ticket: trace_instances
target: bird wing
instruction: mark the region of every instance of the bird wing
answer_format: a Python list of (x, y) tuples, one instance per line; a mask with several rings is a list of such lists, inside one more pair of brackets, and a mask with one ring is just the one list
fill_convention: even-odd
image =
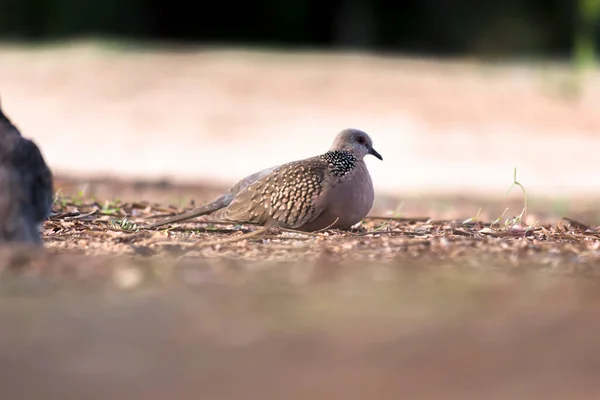
[(251, 223), (269, 226), (278, 226), (290, 228), (297, 228), (316, 219), (324, 210), (319, 194), (323, 191), (327, 165), (317, 158), (304, 160), (287, 163), (272, 169), (241, 189), (235, 196), (230, 205), (219, 212), (216, 216), (231, 221)]
[(242, 179), (225, 193), (221, 195), (211, 202), (189, 212), (182, 214), (157, 222), (148, 225), (144, 228), (154, 228), (168, 224), (189, 220), (201, 216), (215, 213), (215, 215), (218, 215), (219, 211), (230, 204), (236, 195), (241, 191), (261, 177), (269, 173), (274, 168), (270, 168), (255, 173)]

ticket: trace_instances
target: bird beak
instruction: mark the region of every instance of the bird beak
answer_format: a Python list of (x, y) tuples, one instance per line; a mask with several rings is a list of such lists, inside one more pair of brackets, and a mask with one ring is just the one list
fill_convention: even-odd
[(381, 155), (374, 149), (372, 147), (370, 148), (368, 153), (383, 161), (383, 159)]

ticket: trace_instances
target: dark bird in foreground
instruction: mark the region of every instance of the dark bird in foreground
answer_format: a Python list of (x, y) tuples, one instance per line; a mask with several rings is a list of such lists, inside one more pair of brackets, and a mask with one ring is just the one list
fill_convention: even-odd
[(22, 136), (19, 130), (4, 113), (0, 103), (0, 244), (9, 242), (13, 243), (17, 242), (38, 245), (43, 244), (40, 227), (50, 214), (53, 202), (53, 176), (38, 147), (33, 141)]
[(337, 134), (329, 151), (317, 156), (280, 165), (257, 172), (242, 179), (227, 192), (210, 203), (190, 212), (148, 225), (146, 229), (183, 221), (209, 214), (226, 222), (258, 224), (267, 227), (277, 227), (305, 231), (315, 231), (329, 228), (338, 229), (347, 229), (359, 222), (369, 213), (374, 200), (374, 193), (372, 181), (363, 158), (369, 154), (383, 160), (382, 156), (374, 150), (371, 138), (363, 131), (356, 129), (345, 129)]

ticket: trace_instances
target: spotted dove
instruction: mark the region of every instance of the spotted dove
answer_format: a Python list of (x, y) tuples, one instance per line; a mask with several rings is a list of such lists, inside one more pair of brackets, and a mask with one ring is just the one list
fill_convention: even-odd
[(345, 129), (337, 134), (329, 151), (317, 156), (280, 165), (257, 172), (242, 179), (227, 192), (210, 203), (190, 212), (148, 225), (147, 228), (153, 228), (210, 214), (220, 220), (228, 222), (257, 224), (267, 227), (278, 227), (304, 231), (315, 231), (328, 228), (347, 229), (359, 222), (369, 213), (374, 200), (374, 191), (371, 178), (363, 158), (369, 154), (383, 160), (382, 156), (373, 148), (372, 140), (367, 133), (357, 129)]

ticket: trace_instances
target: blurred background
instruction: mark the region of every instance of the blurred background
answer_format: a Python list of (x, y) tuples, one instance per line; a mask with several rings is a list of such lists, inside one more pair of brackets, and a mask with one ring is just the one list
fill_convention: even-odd
[[(36, 140), (59, 177), (156, 181), (227, 187), (240, 178), (259, 169), (326, 151), (338, 130), (352, 126), (369, 132), (385, 161), (367, 158), (380, 201), (385, 195), (400, 199), (438, 196), (503, 198), (513, 179), (514, 168), (532, 198), (545, 196), (563, 205), (576, 198), (597, 200), (600, 190), (596, 157), (600, 144), (600, 82), (595, 66), (600, 0), (562, 0), (542, 1), (414, 0), (393, 3), (367, 0), (311, 1), (307, 0), (263, 1), (236, 4), (216, 2), (199, 6), (181, 1), (3, 0), (0, 4), (0, 90), (4, 108), (26, 134)], [(153, 195), (134, 191), (133, 195)]]

